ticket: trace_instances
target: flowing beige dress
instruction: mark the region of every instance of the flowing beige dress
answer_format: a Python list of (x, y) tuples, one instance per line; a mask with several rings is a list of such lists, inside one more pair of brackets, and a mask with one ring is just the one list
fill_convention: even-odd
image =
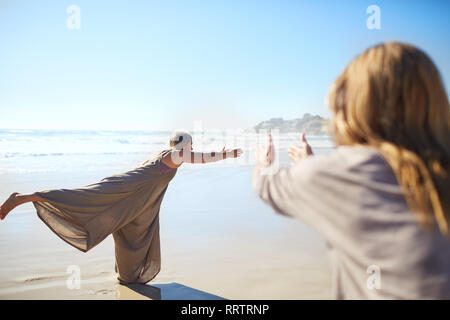
[(107, 177), (98, 182), (79, 189), (63, 189), (49, 190), (35, 193), (45, 200), (44, 202), (33, 202), (39, 217), (46, 225), (62, 239), (79, 250), (87, 252), (105, 239), (108, 235), (112, 234), (115, 242), (115, 269), (119, 275), (118, 280), (122, 283), (145, 283), (151, 280), (159, 273), (161, 264), (159, 228), (159, 216), (160, 206), (169, 183), (176, 174), (177, 169), (163, 170), (168, 168), (161, 162), (163, 156), (171, 150), (164, 150), (145, 162), (138, 168), (124, 173)]

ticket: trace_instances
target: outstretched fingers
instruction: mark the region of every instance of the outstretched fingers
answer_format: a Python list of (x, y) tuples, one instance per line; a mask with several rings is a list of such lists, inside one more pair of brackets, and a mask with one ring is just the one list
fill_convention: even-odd
[(300, 136), (300, 139), (302, 143), (303, 144), (307, 143), (305, 136), (305, 134), (303, 131)]
[(222, 150), (222, 152), (225, 152), (228, 158), (229, 157), (236, 158), (240, 156), (243, 152), (244, 151), (240, 148), (230, 149), (226, 149), (225, 146)]
[(288, 154), (292, 161), (296, 162), (300, 160), (300, 159), (304, 157), (303, 155), (303, 151), (301, 148), (291, 145), (288, 150)]
[(311, 147), (307, 141), (304, 132), (302, 132), (300, 136), (300, 139), (304, 150), (306, 154), (306, 156), (313, 155), (313, 153)]
[(267, 152), (266, 156), (269, 164), (270, 166), (273, 162), (274, 163), (275, 158), (274, 149), (273, 141), (271, 133), (269, 133), (268, 136), (268, 143)]
[(268, 136), (268, 141), (267, 156), (270, 157), (273, 147), (273, 142), (271, 133), (269, 133)]
[(291, 145), (288, 150), (288, 154), (291, 159), (293, 162), (297, 162), (306, 157), (313, 154), (312, 150), (309, 144), (306, 139), (305, 134), (303, 131), (300, 136), (301, 146), (302, 147), (298, 147), (294, 145)]

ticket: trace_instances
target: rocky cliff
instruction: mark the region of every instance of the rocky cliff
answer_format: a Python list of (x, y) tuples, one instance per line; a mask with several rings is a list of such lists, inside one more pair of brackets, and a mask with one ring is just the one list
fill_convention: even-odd
[(328, 133), (327, 129), (329, 120), (316, 115), (314, 116), (307, 113), (301, 118), (290, 120), (283, 120), (283, 118), (274, 118), (262, 122), (252, 128), (251, 131), (258, 132), (261, 130), (269, 130), (278, 129), (280, 133), (295, 132), (304, 132), (308, 135), (327, 135)]

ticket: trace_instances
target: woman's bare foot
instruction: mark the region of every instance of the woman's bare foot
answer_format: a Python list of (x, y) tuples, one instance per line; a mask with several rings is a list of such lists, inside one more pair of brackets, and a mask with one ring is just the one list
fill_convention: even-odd
[(16, 197), (20, 194), (16, 192), (10, 195), (8, 199), (4, 202), (0, 208), (0, 219), (3, 220), (10, 211), (14, 209), (17, 206)]

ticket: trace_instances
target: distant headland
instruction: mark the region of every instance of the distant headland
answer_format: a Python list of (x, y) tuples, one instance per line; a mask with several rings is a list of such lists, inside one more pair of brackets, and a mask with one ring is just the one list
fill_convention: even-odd
[(283, 120), (283, 118), (273, 118), (269, 120), (263, 121), (249, 130), (249, 131), (258, 132), (261, 130), (269, 130), (278, 129), (280, 133), (299, 132), (304, 132), (308, 135), (315, 135), (317, 136), (328, 135), (328, 119), (322, 117), (317, 115), (314, 116), (308, 113), (305, 113), (302, 118), (299, 118), (291, 120)]

